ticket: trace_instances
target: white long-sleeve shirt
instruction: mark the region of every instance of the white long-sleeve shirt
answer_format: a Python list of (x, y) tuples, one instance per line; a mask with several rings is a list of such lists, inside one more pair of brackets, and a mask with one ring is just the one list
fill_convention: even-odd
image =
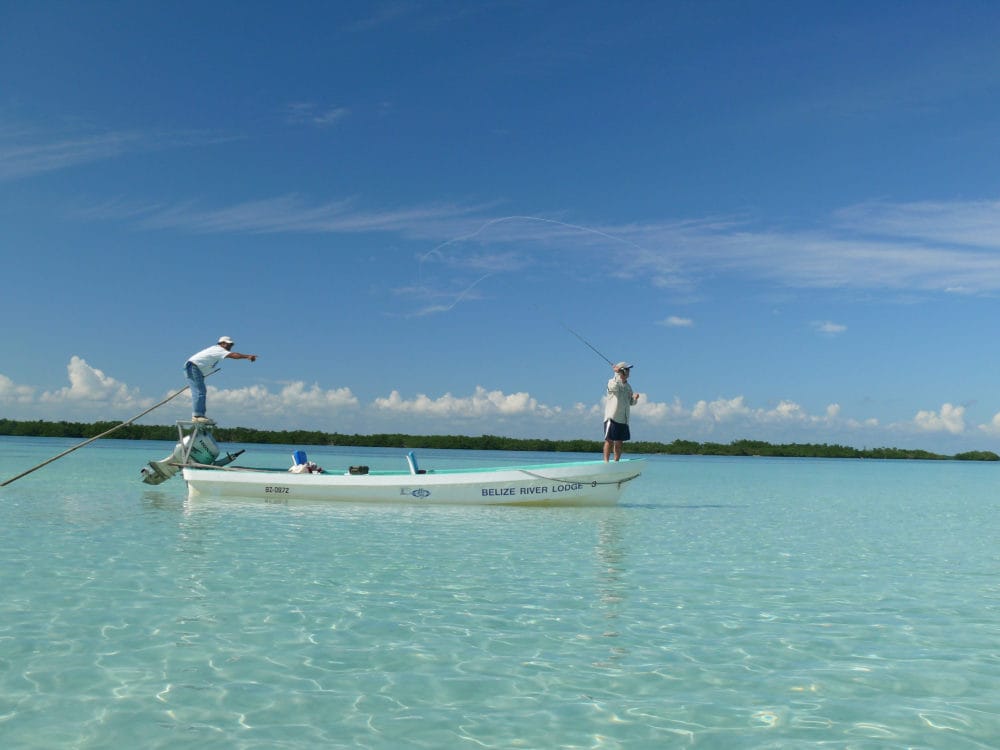
[(604, 418), (606, 420), (610, 419), (618, 423), (629, 424), (630, 407), (634, 402), (634, 393), (629, 383), (623, 381), (616, 375), (608, 381)]

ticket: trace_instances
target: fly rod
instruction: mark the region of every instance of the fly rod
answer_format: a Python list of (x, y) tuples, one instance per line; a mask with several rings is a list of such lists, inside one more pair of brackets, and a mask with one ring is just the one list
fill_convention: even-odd
[(583, 343), (614, 368), (614, 363), (598, 350), (578, 333), (563, 323), (563, 327), (579, 339)]
[(128, 420), (98, 435), (72, 447), (61, 453), (1, 483), (0, 487), (4, 487), (21, 478), (63, 457), (74, 451), (87, 445), (114, 432), (123, 427), (128, 425), (168, 402), (188, 390), (191, 386), (186, 386), (172, 394), (162, 401)]

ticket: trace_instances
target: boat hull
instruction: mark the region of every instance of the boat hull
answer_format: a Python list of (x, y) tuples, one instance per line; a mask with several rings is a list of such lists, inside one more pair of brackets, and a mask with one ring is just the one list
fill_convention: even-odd
[(627, 459), (619, 462), (590, 461), (470, 470), (443, 470), (417, 474), (401, 472), (373, 472), (361, 475), (347, 473), (295, 474), (286, 471), (224, 467), (184, 467), (182, 471), (190, 497), (227, 497), (258, 498), (269, 502), (330, 501), (373, 503), (580, 506), (607, 506), (616, 504), (628, 483), (640, 475), (644, 464), (643, 459)]

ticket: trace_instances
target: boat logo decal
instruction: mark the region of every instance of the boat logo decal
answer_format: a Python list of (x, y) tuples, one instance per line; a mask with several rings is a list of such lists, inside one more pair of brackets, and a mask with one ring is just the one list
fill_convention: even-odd
[(420, 499), (426, 498), (432, 494), (429, 490), (422, 488), (415, 489), (401, 488), (400, 491), (400, 495), (408, 495)]

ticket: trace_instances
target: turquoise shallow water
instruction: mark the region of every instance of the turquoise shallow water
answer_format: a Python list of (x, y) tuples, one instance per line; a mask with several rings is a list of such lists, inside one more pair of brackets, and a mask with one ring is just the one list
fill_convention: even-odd
[[(180, 478), (153, 489), (139, 482), (139, 467), (169, 453), (170, 444), (105, 440), (84, 448), (0, 490), (0, 746), (7, 748), (801, 748), (995, 748), (1000, 746), (1000, 547), (997, 543), (999, 465), (972, 463), (653, 457), (617, 508), (583, 509), (322, 505), (280, 506), (238, 501), (187, 501)], [(72, 445), (76, 441), (0, 438), (0, 479), (6, 479)], [(306, 448), (320, 465), (402, 468), (404, 451)], [(420, 451), (424, 467), (524, 463), (567, 455)], [(286, 465), (293, 447), (248, 446), (248, 463)]]

